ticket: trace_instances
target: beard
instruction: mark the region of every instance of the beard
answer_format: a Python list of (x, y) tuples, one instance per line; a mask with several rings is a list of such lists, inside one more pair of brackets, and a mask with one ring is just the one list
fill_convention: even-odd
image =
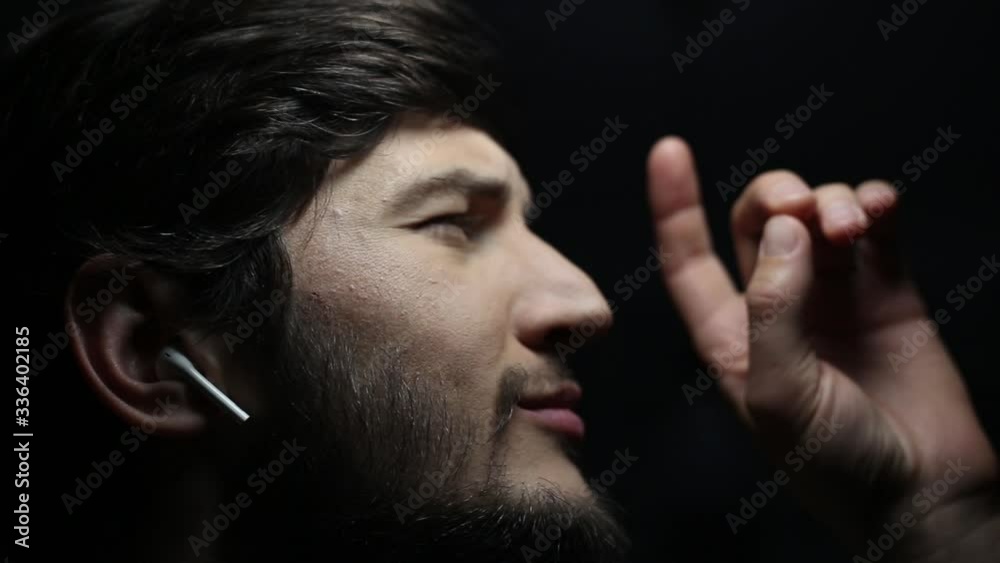
[[(444, 373), (418, 378), (403, 363), (405, 347), (377, 335), (363, 336), (316, 299), (301, 303), (293, 299), (268, 339), (266, 363), (255, 366), (263, 376), (260, 390), (269, 402), (247, 423), (248, 439), (239, 446), (239, 458), (224, 460), (223, 500), (248, 492), (249, 476), (273, 465), (286, 443), (294, 441), (306, 450), (261, 489), (251, 493), (252, 503), (219, 539), (220, 560), (370, 561), (603, 562), (623, 561), (629, 540), (613, 515), (618, 507), (596, 493), (568, 498), (555, 485), (519, 486), (507, 481), (504, 459), (507, 427), (524, 384), (534, 376), (518, 366), (506, 369), (500, 380), (493, 422), (486, 424), (446, 398)], [(470, 466), (480, 467), (486, 451), (486, 477), (469, 479)]]

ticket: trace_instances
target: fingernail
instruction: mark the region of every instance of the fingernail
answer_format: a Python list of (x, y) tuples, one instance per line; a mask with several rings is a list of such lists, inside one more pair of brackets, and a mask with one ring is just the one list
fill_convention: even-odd
[(794, 251), (797, 247), (799, 242), (799, 233), (796, 227), (794, 220), (788, 217), (778, 216), (771, 219), (766, 223), (763, 238), (762, 250), (764, 255), (770, 257), (777, 257), (787, 255)]

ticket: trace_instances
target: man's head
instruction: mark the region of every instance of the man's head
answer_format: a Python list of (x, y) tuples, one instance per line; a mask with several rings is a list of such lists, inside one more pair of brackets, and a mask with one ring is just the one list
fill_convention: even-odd
[[(133, 434), (140, 469), (120, 478), (114, 501), (125, 503), (136, 487), (167, 488), (174, 505), (143, 505), (144, 515), (170, 522), (158, 538), (172, 555), (257, 556), (271, 546), (305, 555), (324, 545), (386, 560), (426, 557), (484, 560), (614, 560), (625, 547), (621, 532), (567, 455), (583, 428), (569, 410), (580, 392), (553, 350), (564, 335), (584, 324), (607, 329), (611, 312), (590, 279), (529, 230), (524, 219), (531, 193), (515, 162), (483, 125), (492, 94), (501, 86), (480, 63), (472, 20), (456, 7), (435, 2), (294, 1), (179, 6), (177, 2), (90, 6), (49, 32), (22, 61), (7, 118), (7, 139), (19, 134), (15, 167), (42, 178), (32, 206), (54, 215), (59, 229), (41, 230), (55, 257), (47, 291), (63, 299), (65, 330), (76, 367), (108, 413), (149, 435)], [(194, 390), (156, 370), (157, 352), (171, 342), (253, 416), (247, 426), (233, 426)], [(216, 536), (210, 532), (221, 505), (240, 501), (250, 501)], [(92, 509), (63, 499), (68, 511)]]

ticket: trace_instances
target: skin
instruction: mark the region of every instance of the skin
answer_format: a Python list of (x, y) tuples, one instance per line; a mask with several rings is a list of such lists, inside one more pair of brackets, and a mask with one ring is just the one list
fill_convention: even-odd
[[(947, 475), (949, 463), (960, 459), (970, 469), (940, 497), (888, 559), (903, 561), (977, 561), (998, 546), (1000, 522), (990, 496), (997, 490), (998, 459), (976, 417), (958, 369), (939, 338), (932, 338), (911, 361), (894, 370), (888, 358), (930, 319), (915, 287), (898, 262), (893, 221), (899, 198), (886, 182), (869, 181), (854, 189), (841, 183), (813, 188), (789, 171), (768, 172), (755, 180), (734, 205), (732, 219), (735, 245), (745, 290), (739, 292), (712, 247), (691, 150), (678, 138), (666, 138), (653, 147), (649, 160), (650, 195), (656, 231), (665, 251), (675, 256), (664, 269), (664, 278), (704, 360), (712, 363), (726, 352), (737, 351), (721, 372), (719, 387), (780, 465), (789, 452), (822, 432), (823, 420), (844, 426), (820, 450), (793, 482), (807, 507), (833, 527), (860, 555), (868, 541), (884, 533), (883, 524), (899, 521), (901, 512), (921, 513), (913, 496)], [(752, 338), (742, 330), (750, 320), (774, 319)]]
[[(591, 492), (579, 470), (565, 452), (563, 436), (548, 429), (517, 407), (506, 426), (500, 447), (490, 443), (502, 373), (516, 367), (531, 375), (522, 390), (525, 395), (545, 395), (565, 383), (566, 371), (554, 352), (554, 336), (592, 319), (602, 319), (598, 331), (610, 328), (611, 311), (593, 280), (525, 226), (524, 216), (531, 193), (514, 160), (488, 134), (471, 127), (449, 127), (443, 121), (415, 116), (403, 121), (369, 156), (335, 165), (316, 199), (284, 234), (294, 273), (294, 292), (328, 308), (362, 338), (393, 344), (415, 385), (427, 378), (444, 393), (445, 403), (461, 407), (460, 417), (474, 420), (479, 426), (474, 447), (457, 485), (475, 488), (487, 479), (490, 462), (504, 465), (504, 481), (518, 497), (553, 485), (568, 499), (590, 500)], [(92, 323), (78, 315), (75, 305), (102, 288), (107, 272), (123, 266), (122, 261), (102, 255), (84, 264), (66, 295), (66, 313), (72, 321), (72, 344), (85, 377), (103, 401), (131, 426), (155, 419), (157, 436), (210, 440), (209, 453), (190, 451), (188, 482), (217, 482), (213, 451), (241, 450), (242, 433), (196, 390), (156, 368), (156, 351), (173, 341), (210, 380), (251, 414), (265, 408), (270, 398), (254, 380), (269, 375), (250, 372), (229, 352), (222, 336), (191, 328), (177, 329), (177, 314), (190, 299), (182, 286), (162, 275), (133, 266), (136, 277)], [(470, 195), (456, 190), (439, 190), (413, 198), (413, 187), (432, 179), (457, 174), (454, 186), (472, 178), (482, 187)], [(219, 490), (198, 491), (204, 502), (176, 521), (196, 522), (211, 514), (224, 497)], [(191, 530), (163, 528), (161, 541), (175, 543), (181, 555), (188, 547), (179, 543)], [(166, 418), (157, 409), (156, 399), (167, 397), (176, 405)], [(190, 496), (190, 491), (163, 489), (164, 497)]]
[[(445, 128), (445, 123), (414, 118), (405, 123), (369, 157), (336, 173), (337, 179), (289, 231), (286, 241), (297, 272), (296, 290), (313, 294), (343, 316), (348, 316), (364, 333), (398, 344), (414, 377), (441, 372), (460, 375), (446, 382), (449, 399), (483, 422), (482, 434), (489, 434), (501, 371), (516, 364), (538, 375), (529, 388), (542, 391), (556, 384), (549, 338), (554, 332), (570, 329), (590, 318), (611, 318), (609, 308), (596, 286), (585, 274), (527, 228), (523, 218), (531, 193), (514, 160), (485, 133), (473, 128)], [(530, 488), (544, 482), (555, 483), (568, 495), (589, 494), (577, 467), (560, 451), (557, 436), (529, 419), (519, 408), (509, 424), (508, 449), (503, 458), (510, 481)], [(470, 196), (441, 190), (401, 208), (397, 205), (422, 181), (460, 172), (497, 184), (497, 191)], [(488, 450), (479, 453), (467, 480), (477, 483), (487, 475)], [(441, 135), (429, 152), (420, 147), (435, 131)], [(448, 217), (462, 214), (463, 227)], [(423, 155), (420, 167), (407, 165)]]
[[(663, 276), (704, 360), (711, 363), (720, 351), (739, 349), (717, 384), (777, 460), (817, 433), (823, 419), (844, 425), (793, 483), (807, 506), (837, 529), (852, 547), (861, 545), (908, 505), (915, 492), (941, 478), (949, 461), (960, 459), (971, 468), (890, 557), (902, 561), (946, 561), (943, 549), (960, 548), (971, 557), (985, 552), (986, 538), (1000, 537), (1000, 520), (987, 504), (987, 491), (996, 488), (997, 458), (974, 414), (957, 369), (940, 340), (935, 338), (896, 374), (886, 359), (927, 315), (921, 300), (895, 260), (892, 219), (898, 201), (886, 183), (811, 187), (789, 171), (766, 173), (751, 184), (733, 208), (733, 232), (745, 291), (739, 292), (712, 248), (690, 149), (679, 139), (664, 139), (653, 148), (649, 161), (649, 192), (655, 228), (667, 260)], [(445, 128), (439, 120), (408, 118), (372, 153), (354, 162), (335, 164), (333, 179), (285, 236), (295, 274), (295, 290), (324, 303), (365, 336), (397, 343), (414, 379), (431, 377), (467, 415), (480, 418), (485, 445), (502, 370), (519, 365), (535, 375), (530, 388), (543, 393), (559, 381), (553, 362), (553, 339), (588, 320), (611, 318), (606, 303), (591, 279), (528, 229), (522, 217), (531, 194), (513, 159), (488, 135), (471, 127)], [(187, 298), (182, 287), (153, 274), (143, 274), (92, 324), (75, 317), (72, 306), (93, 292), (102, 273), (120, 264), (96, 258), (82, 268), (67, 295), (67, 313), (74, 320), (73, 345), (85, 376), (104, 401), (130, 425), (152, 418), (155, 397), (176, 396), (180, 405), (165, 419), (157, 413), (158, 432), (192, 439), (220, 426), (222, 415), (179, 381), (160, 378), (154, 367), (157, 349), (174, 337), (206, 375), (251, 412), (266, 401), (217, 336), (172, 329), (174, 313)], [(509, 482), (525, 490), (553, 484), (570, 498), (590, 495), (580, 472), (559, 447), (559, 437), (516, 409), (500, 456)], [(445, 191), (400, 205), (414, 185), (459, 170), (503, 188), (466, 195)], [(781, 294), (795, 296), (756, 339), (741, 331), (750, 319), (764, 318)], [(474, 452), (464, 482), (483, 481), (492, 452), (484, 445)], [(199, 491), (207, 513), (220, 500), (209, 491)], [(208, 463), (191, 471), (213, 476)]]

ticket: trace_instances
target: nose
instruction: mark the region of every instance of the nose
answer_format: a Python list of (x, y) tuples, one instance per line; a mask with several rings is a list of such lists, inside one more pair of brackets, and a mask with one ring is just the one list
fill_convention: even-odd
[(522, 275), (519, 280), (519, 289), (512, 312), (516, 336), (522, 344), (533, 350), (550, 352), (560, 343), (579, 348), (583, 343), (606, 333), (613, 323), (611, 309), (591, 278), (550, 245), (530, 232), (530, 238), (526, 242), (527, 248), (522, 247), (519, 259)]

